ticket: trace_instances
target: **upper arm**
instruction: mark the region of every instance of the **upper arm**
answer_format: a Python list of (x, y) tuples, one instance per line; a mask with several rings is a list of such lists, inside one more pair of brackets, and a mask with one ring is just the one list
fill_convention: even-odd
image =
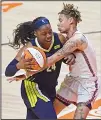
[(78, 42), (78, 46), (77, 46), (79, 50), (83, 51), (83, 50), (87, 48), (88, 43), (86, 38), (83, 34), (79, 39), (78, 37), (78, 41), (76, 42)]
[(58, 36), (62, 44), (64, 45), (66, 41), (66, 39), (63, 35), (59, 33)]
[(23, 51), (28, 47), (31, 47), (32, 45), (30, 42), (28, 43), (19, 50), (15, 58), (19, 61), (20, 61)]
[(74, 52), (75, 50), (79, 50), (84, 51), (82, 50), (86, 49), (87, 45), (87, 42), (86, 37), (81, 34), (78, 34), (74, 36), (69, 39), (63, 46), (60, 50), (59, 50), (61, 55), (62, 54), (65, 56), (69, 54)]

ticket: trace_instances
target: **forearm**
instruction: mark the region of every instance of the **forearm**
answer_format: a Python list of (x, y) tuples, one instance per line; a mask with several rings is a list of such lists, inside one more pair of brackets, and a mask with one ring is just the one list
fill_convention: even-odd
[(16, 66), (16, 64), (20, 61), (18, 61), (15, 59), (13, 59), (6, 68), (5, 72), (5, 76), (9, 77), (15, 75), (15, 73), (19, 70)]
[(72, 53), (73, 53), (77, 50), (83, 51), (87, 46), (87, 43), (84, 36), (81, 36), (81, 37), (77, 39), (76, 37), (76, 39), (74, 38), (69, 39), (63, 46), (63, 47), (54, 54), (52, 56), (48, 57), (47, 62), (48, 66), (50, 66), (61, 59), (65, 57), (66, 57)]
[(62, 55), (60, 55), (56, 53), (51, 56), (47, 58), (47, 65), (45, 66), (49, 67), (53, 65), (55, 63), (65, 57), (61, 54)]
[(63, 58), (66, 57), (72, 53), (77, 49), (76, 45), (74, 44), (77, 44), (73, 42), (73, 44), (70, 42), (66, 42), (61, 49), (56, 52), (56, 53), (51, 56), (47, 58), (47, 66), (51, 66), (52, 65)]

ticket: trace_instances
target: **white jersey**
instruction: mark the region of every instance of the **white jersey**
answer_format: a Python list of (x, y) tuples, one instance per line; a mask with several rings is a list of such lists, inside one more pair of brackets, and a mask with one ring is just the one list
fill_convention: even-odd
[[(82, 52), (83, 51), (77, 52), (75, 52), (76, 57), (76, 61), (75, 64), (70, 66), (70, 75), (75, 77), (80, 76), (78, 77), (88, 78), (94, 76), (98, 75), (97, 74), (97, 69), (96, 60), (96, 56), (93, 48), (89, 42), (87, 38), (86, 38), (88, 45), (86, 49)], [(77, 31), (77, 32), (74, 33), (76, 34), (80, 34), (84, 36), (81, 32)]]
[[(88, 44), (87, 48), (83, 51), (79, 51), (75, 52), (76, 57), (76, 61), (73, 66), (72, 64), (70, 67), (70, 75), (66, 75), (66, 76), (59, 89), (57, 92), (57, 98), (64, 102), (62, 103), (67, 103), (68, 105), (68, 101), (70, 103), (81, 103), (83, 102), (87, 104), (87, 106), (90, 102), (92, 104), (96, 98), (98, 94), (98, 82), (97, 73), (96, 58), (95, 53), (91, 45), (86, 38)], [(74, 34), (74, 37), (76, 33), (78, 34), (82, 34), (80, 36), (84, 35), (78, 31)]]

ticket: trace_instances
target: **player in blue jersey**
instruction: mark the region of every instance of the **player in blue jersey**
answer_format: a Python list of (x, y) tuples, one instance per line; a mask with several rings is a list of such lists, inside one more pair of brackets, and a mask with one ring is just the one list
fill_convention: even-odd
[[(16, 72), (21, 69), (31, 69), (31, 68), (33, 65), (31, 61), (32, 60), (27, 61), (23, 58), (21, 58), (21, 55), (25, 48), (32, 46), (37, 46), (41, 48), (45, 53), (47, 57), (51, 56), (52, 55), (61, 48), (65, 42), (65, 38), (63, 35), (53, 32), (49, 21), (47, 18), (43, 17), (39, 17), (35, 19), (35, 20), (23, 23), (18, 25), (14, 32), (14, 41), (12, 45), (12, 47), (17, 48), (15, 47), (19, 48), (21, 43), (22, 44), (25, 45), (21, 48), (16, 56), (9, 64), (6, 68), (5, 75), (8, 77), (15, 75)], [(56, 89), (57, 81), (60, 71), (62, 60), (60, 60), (60, 61), (54, 64), (50, 67), (41, 72), (34, 75), (33, 76), (23, 80), (21, 86), (21, 95), (24, 102), (27, 108), (27, 114), (26, 119), (33, 119), (37, 118), (42, 119), (49, 119), (53, 118), (55, 119), (57, 118), (56, 113), (53, 106), (53, 103), (56, 96)], [(69, 55), (68, 58), (68, 63), (71, 63), (74, 59), (73, 55)]]

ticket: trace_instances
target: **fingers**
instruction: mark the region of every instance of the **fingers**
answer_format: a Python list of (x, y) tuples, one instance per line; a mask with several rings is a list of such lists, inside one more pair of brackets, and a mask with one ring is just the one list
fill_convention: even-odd
[(18, 66), (19, 69), (30, 69), (31, 70), (36, 64), (36, 62), (34, 58), (29, 59), (25, 59), (23, 56), (22, 58), (19, 62), (17, 66)]
[(14, 82), (12, 81), (17, 81), (22, 80), (26, 78), (27, 77), (23, 74), (24, 75), (21, 75), (14, 77), (9, 78), (6, 80), (10, 82), (8, 83)]
[(69, 66), (69, 64), (71, 60), (72, 59), (68, 59), (66, 62), (66, 64), (68, 64)]
[(68, 60), (70, 58), (68, 56), (64, 58), (64, 60)]
[(25, 62), (34, 62), (36, 60), (33, 58), (29, 58), (31, 59), (24, 59)]
[(69, 57), (65, 58), (66, 62), (66, 64), (71, 65), (73, 65), (75, 63), (75, 59), (73, 58), (67, 58)]
[(26, 69), (32, 70), (34, 68), (35, 64), (28, 64), (23, 67)]
[(68, 65), (73, 65), (75, 63), (75, 59), (71, 59), (68, 63)]
[(12, 81), (16, 81), (16, 78), (14, 77), (10, 77), (12, 78), (8, 78), (7, 81), (9, 81), (9, 83), (14, 82)]

